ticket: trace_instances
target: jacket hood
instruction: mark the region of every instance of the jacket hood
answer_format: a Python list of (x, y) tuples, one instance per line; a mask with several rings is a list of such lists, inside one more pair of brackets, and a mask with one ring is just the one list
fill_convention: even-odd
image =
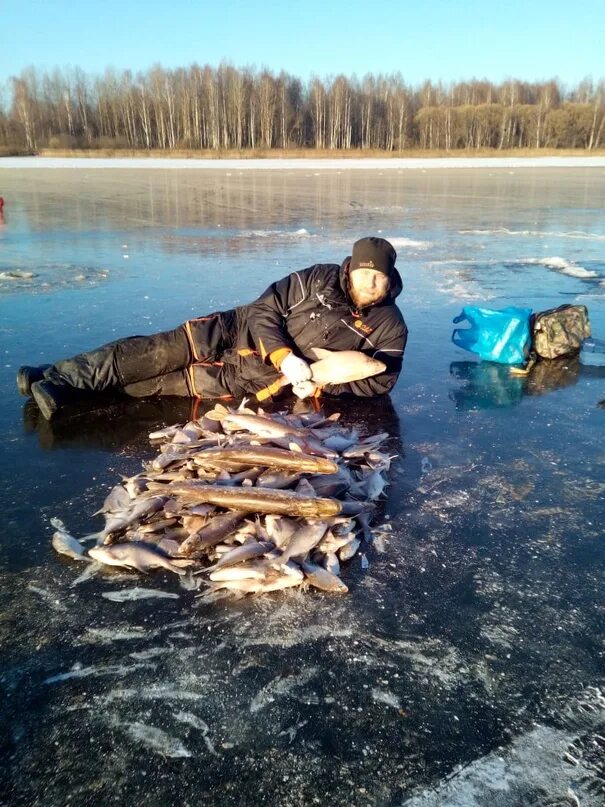
[[(403, 286), (402, 278), (395, 266), (389, 271), (389, 290), (387, 296), (376, 305), (381, 305), (392, 302), (398, 297), (402, 290)], [(351, 256), (348, 256), (343, 262), (340, 268), (339, 278), (341, 287), (351, 305), (354, 305), (350, 295), (349, 284), (349, 275), (351, 260)], [(374, 307), (371, 305), (366, 308)]]

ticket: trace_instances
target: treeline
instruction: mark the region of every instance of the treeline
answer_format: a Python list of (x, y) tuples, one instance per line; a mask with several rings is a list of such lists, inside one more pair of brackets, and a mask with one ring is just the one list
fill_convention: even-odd
[(533, 83), (512, 79), (499, 84), (476, 80), (448, 85), (428, 82), (413, 88), (399, 75), (368, 75), (361, 80), (341, 75), (326, 79), (314, 78), (306, 84), (289, 73), (240, 69), (224, 64), (216, 68), (196, 65), (171, 71), (157, 66), (144, 73), (108, 70), (101, 76), (89, 76), (81, 70), (43, 72), (30, 68), (10, 80), (5, 103), (0, 103), (0, 146), (36, 151), (43, 148), (190, 150), (254, 150), (311, 148), (333, 150), (361, 149), (394, 152), (412, 149), (435, 150), (575, 148), (591, 150), (605, 147), (605, 81), (585, 80), (572, 89), (564, 89), (557, 80)]

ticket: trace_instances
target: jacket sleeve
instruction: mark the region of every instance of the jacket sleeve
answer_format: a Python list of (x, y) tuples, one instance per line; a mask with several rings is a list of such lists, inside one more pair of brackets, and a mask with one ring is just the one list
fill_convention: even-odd
[(323, 388), (326, 395), (333, 396), (344, 396), (349, 395), (357, 397), (372, 397), (388, 393), (396, 383), (402, 368), (404, 350), (406, 345), (408, 332), (405, 323), (401, 322), (400, 326), (395, 330), (391, 329), (382, 339), (378, 339), (376, 349), (371, 356), (378, 359), (386, 365), (386, 371), (382, 374), (346, 384), (328, 385)]
[(286, 326), (286, 319), (291, 310), (308, 298), (311, 281), (311, 275), (315, 267), (313, 266), (299, 272), (295, 272), (274, 283), (254, 302), (248, 306), (249, 316), (248, 326), (255, 345), (264, 361), (275, 351), (285, 347), (294, 349), (292, 341), (288, 334)]

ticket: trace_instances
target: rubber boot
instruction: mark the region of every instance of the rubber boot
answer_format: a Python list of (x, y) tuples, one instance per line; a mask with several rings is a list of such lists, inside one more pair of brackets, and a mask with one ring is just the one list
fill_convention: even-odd
[(52, 366), (49, 364), (38, 366), (24, 366), (20, 367), (17, 373), (16, 380), (17, 386), (21, 395), (31, 397), (31, 388), (34, 383), (43, 380), (45, 371)]
[(90, 400), (90, 393), (65, 385), (56, 384), (46, 379), (32, 383), (31, 392), (34, 400), (38, 406), (43, 417), (47, 420), (51, 420), (61, 409), (67, 405), (80, 403), (84, 400)]

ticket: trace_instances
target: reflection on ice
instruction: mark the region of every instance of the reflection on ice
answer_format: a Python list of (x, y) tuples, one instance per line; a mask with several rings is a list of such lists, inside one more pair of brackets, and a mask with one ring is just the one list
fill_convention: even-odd
[(578, 355), (537, 362), (526, 376), (513, 375), (507, 365), (484, 361), (458, 361), (450, 363), (450, 376), (459, 383), (449, 391), (449, 396), (459, 411), (468, 410), (506, 408), (518, 406), (526, 396), (537, 396), (546, 395), (575, 385), (582, 379), (591, 379), (600, 378), (605, 382), (605, 368), (584, 366)]

